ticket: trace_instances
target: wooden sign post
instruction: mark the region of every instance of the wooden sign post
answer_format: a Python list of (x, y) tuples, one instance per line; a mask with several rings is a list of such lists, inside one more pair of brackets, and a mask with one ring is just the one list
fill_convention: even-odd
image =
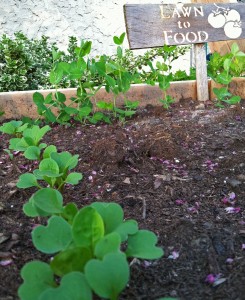
[(236, 3), (223, 4), (188, 4), (179, 3), (175, 5), (171, 4), (128, 4), (124, 5), (124, 12), (129, 45), (130, 49), (140, 49), (156, 47), (160, 47), (164, 45), (181, 45), (194, 44), (195, 53), (197, 84), (197, 96), (199, 101), (205, 101), (209, 99), (206, 60), (205, 43), (213, 41), (230, 40), (242, 39), (245, 38), (245, 5)]

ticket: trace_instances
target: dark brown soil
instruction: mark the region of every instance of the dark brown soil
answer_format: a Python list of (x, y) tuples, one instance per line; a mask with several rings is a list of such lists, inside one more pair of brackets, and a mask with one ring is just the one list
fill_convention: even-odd
[[(131, 279), (128, 286), (121, 295), (119, 299), (128, 299), (155, 300), (161, 297), (170, 296), (183, 300), (245, 300), (245, 134), (245, 105), (222, 110), (211, 107), (196, 111), (189, 103), (181, 103), (167, 111), (149, 106), (139, 111), (133, 119), (123, 124), (93, 126), (75, 125), (67, 128), (59, 126), (54, 127), (45, 137), (45, 142), (56, 145), (60, 151), (66, 150), (80, 155), (80, 162), (76, 171), (83, 172), (84, 180), (77, 186), (67, 189), (64, 195), (66, 202), (74, 201), (81, 207), (94, 201), (115, 201), (123, 207), (126, 218), (135, 218), (141, 227), (154, 231), (159, 237), (159, 246), (163, 247), (165, 253), (162, 259), (154, 261), (134, 261), (131, 267)], [(17, 288), (21, 284), (20, 269), (27, 262), (34, 259), (48, 260), (48, 257), (41, 254), (32, 247), (31, 230), (38, 220), (27, 218), (22, 211), (22, 207), (34, 190), (18, 190), (15, 185), (19, 174), (3, 151), (7, 146), (8, 137), (3, 134), (0, 138), (1, 145), (0, 154), (0, 258), (1, 264), (9, 260), (6, 266), (0, 265), (0, 300), (17, 299)], [(22, 173), (33, 170), (33, 165), (28, 162), (20, 154), (15, 158)], [(206, 282), (206, 277), (210, 274), (218, 275), (219, 279), (213, 284)], [(223, 199), (228, 197), (228, 203)]]

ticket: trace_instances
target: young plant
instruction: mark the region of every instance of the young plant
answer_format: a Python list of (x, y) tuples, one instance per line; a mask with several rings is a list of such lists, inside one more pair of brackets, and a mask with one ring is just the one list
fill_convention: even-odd
[(150, 77), (148, 78), (147, 83), (154, 86), (157, 81), (159, 85), (159, 87), (163, 92), (163, 98), (158, 100), (163, 104), (164, 109), (169, 109), (170, 105), (175, 102), (175, 98), (174, 100), (170, 95), (167, 95), (167, 90), (168, 90), (170, 86), (170, 82), (171, 82), (173, 77), (171, 73), (167, 75), (166, 72), (168, 72), (168, 66), (164, 63), (157, 61), (156, 63), (156, 67), (155, 69), (152, 63), (153, 62), (148, 62), (148, 64), (151, 69), (152, 73)]
[(23, 124), (23, 122), (21, 121), (14, 120), (7, 122), (0, 126), (0, 131), (6, 134), (8, 134), (17, 137), (21, 137), (23, 132), (28, 126), (28, 124)]
[[(111, 111), (115, 119), (117, 118), (122, 121), (127, 117), (134, 115), (139, 103), (138, 101), (132, 102), (129, 101), (126, 96), (126, 92), (131, 88), (131, 82), (137, 81), (137, 74), (130, 73), (127, 69), (123, 67), (124, 51), (122, 46), (125, 37), (125, 33), (122, 33), (119, 37), (115, 36), (113, 38), (114, 43), (117, 45), (117, 55), (115, 60), (110, 59), (101, 64), (96, 65), (101, 76), (104, 76), (105, 82), (105, 88), (108, 93), (111, 92), (113, 93), (113, 103), (107, 103), (103, 101), (98, 101), (96, 105), (101, 109)], [(125, 109), (118, 107), (117, 102), (117, 98), (119, 94), (123, 94)]]
[[(34, 93), (33, 98), (34, 103), (37, 105), (39, 115), (44, 117), (47, 122), (57, 122), (63, 124), (67, 124), (72, 118), (83, 123), (87, 120), (91, 121), (92, 123), (96, 123), (101, 120), (107, 121), (101, 114), (92, 116), (91, 115), (93, 111), (93, 105), (90, 99), (96, 94), (103, 84), (95, 85), (97, 84), (91, 80), (95, 75), (94, 60), (85, 60), (85, 56), (90, 54), (92, 42), (88, 41), (82, 41), (80, 47), (77, 46), (72, 48), (74, 52), (73, 55), (74, 61), (71, 62), (61, 61), (62, 52), (58, 52), (53, 49), (53, 67), (50, 73), (50, 83), (54, 85), (56, 89), (55, 93), (50, 93), (44, 98), (42, 94), (38, 92)], [(67, 101), (66, 96), (62, 93), (58, 91), (59, 85), (64, 80), (68, 82), (76, 83), (77, 88), (76, 97), (72, 97)]]
[[(122, 207), (115, 203), (96, 202), (79, 210), (74, 205), (72, 209), (62, 206), (62, 197), (57, 190), (50, 194), (49, 205), (45, 205), (42, 197), (33, 196), (33, 205), (37, 211), (41, 211), (41, 215), (51, 215), (46, 226), (42, 225), (35, 228), (32, 233), (32, 239), (35, 246), (39, 251), (54, 256), (49, 264), (37, 261), (27, 263), (20, 272), (24, 282), (20, 287), (18, 293), (21, 300), (32, 299), (60, 299), (61, 293), (65, 294), (70, 299), (82, 299), (87, 300), (92, 299), (92, 292), (105, 299), (117, 300), (121, 291), (125, 288), (129, 280), (130, 270), (128, 262), (128, 258), (157, 259), (163, 255), (163, 250), (155, 245), (157, 241), (155, 234), (146, 230), (139, 230), (136, 220), (124, 220)], [(61, 278), (59, 286), (54, 276)], [(38, 192), (43, 194), (43, 189)], [(70, 287), (72, 281), (72, 290)]]
[(74, 185), (78, 184), (82, 177), (81, 173), (74, 172), (70, 172), (70, 170), (76, 167), (78, 163), (78, 155), (73, 155), (66, 151), (59, 153), (54, 145), (50, 145), (44, 150), (43, 155), (43, 159), (40, 161), (38, 169), (36, 169), (31, 173), (26, 173), (21, 175), (17, 183), (17, 187), (22, 188), (38, 187), (39, 189), (43, 188), (39, 181), (45, 182), (49, 187), (54, 188), (58, 190), (62, 190), (65, 184), (70, 184)]
[[(32, 127), (28, 128), (28, 127), (24, 129), (21, 133), (23, 137), (18, 137), (10, 139), (9, 144), (9, 150), (14, 151), (20, 151), (24, 152), (24, 156), (28, 159), (33, 160), (38, 160), (40, 159), (41, 151), (42, 149), (46, 148), (47, 144), (43, 143), (41, 143), (41, 140), (46, 133), (52, 129), (47, 125), (41, 128), (37, 125), (33, 125)], [(23, 126), (25, 127), (25, 123)]]
[(223, 107), (223, 102), (224, 102), (230, 105), (239, 103), (241, 99), (239, 96), (234, 96), (228, 91), (229, 85), (232, 80), (233, 76), (240, 76), (244, 73), (245, 63), (245, 53), (239, 50), (238, 44), (233, 43), (231, 48), (231, 52), (223, 56), (215, 52), (211, 57), (210, 61), (208, 64), (208, 74), (212, 79), (218, 83), (222, 84), (225, 87), (219, 88), (221, 89), (214, 88), (214, 92), (217, 97), (216, 105), (219, 107)]

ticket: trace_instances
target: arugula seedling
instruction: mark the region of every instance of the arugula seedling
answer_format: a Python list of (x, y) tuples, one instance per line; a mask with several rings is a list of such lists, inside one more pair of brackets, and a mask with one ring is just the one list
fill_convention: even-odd
[[(43, 216), (47, 215), (51, 216), (46, 226), (42, 225), (35, 228), (32, 232), (32, 238), (34, 246), (41, 252), (54, 255), (52, 260), (49, 265), (41, 262), (32, 262), (23, 267), (21, 274), (24, 282), (20, 287), (18, 292), (20, 296), (21, 300), (27, 300), (26, 294), (28, 289), (33, 292), (38, 299), (46, 299), (47, 295), (55, 297), (60, 295), (61, 290), (69, 298), (73, 295), (68, 286), (62, 284), (68, 276), (73, 277), (77, 273), (82, 279), (81, 284), (87, 283), (89, 289), (85, 288), (87, 293), (95, 292), (99, 296), (107, 299), (116, 300), (121, 291), (125, 288), (129, 279), (130, 270), (127, 258), (134, 257), (149, 259), (155, 259), (160, 258), (163, 254), (163, 250), (155, 246), (157, 239), (154, 233), (146, 230), (139, 230), (136, 220), (124, 220), (124, 216), (122, 208), (117, 203), (110, 203), (96, 202), (79, 210), (75, 207), (63, 207), (63, 202), (61, 194), (57, 191), (47, 187), (46, 191), (41, 190), (34, 194), (29, 204), (34, 209)], [(61, 281), (58, 287), (53, 284), (54, 275), (61, 277)], [(33, 274), (40, 268), (40, 275), (38, 281)], [(72, 212), (69, 219), (66, 217), (68, 211)], [(81, 291), (77, 291), (81, 297), (77, 299), (83, 299)], [(123, 253), (122, 242), (127, 250)]]
[(34, 170), (33, 173), (26, 173), (21, 175), (17, 183), (17, 187), (22, 188), (28, 188), (34, 186), (42, 188), (38, 181), (40, 180), (46, 182), (49, 186), (58, 190), (63, 190), (64, 184), (70, 184), (74, 185), (78, 184), (82, 177), (81, 173), (74, 172), (70, 172), (70, 170), (76, 167), (78, 162), (78, 155), (73, 155), (65, 151), (60, 153), (56, 152), (56, 148), (52, 145), (46, 148), (43, 155), (45, 157), (40, 161), (38, 169)]
[(1, 127), (0, 125), (0, 131), (7, 134), (12, 135), (18, 138), (19, 137), (21, 137), (23, 132), (28, 126), (28, 124), (23, 124), (23, 122), (21, 121), (12, 120), (12, 121), (4, 123)]

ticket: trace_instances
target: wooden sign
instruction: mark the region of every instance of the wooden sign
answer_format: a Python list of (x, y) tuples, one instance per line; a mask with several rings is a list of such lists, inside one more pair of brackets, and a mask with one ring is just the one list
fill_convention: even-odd
[(124, 5), (124, 13), (126, 22), (126, 26), (130, 49), (139, 49), (157, 47), (163, 46), (164, 44), (171, 45), (180, 45), (206, 43), (206, 42), (228, 40), (245, 39), (245, 4), (239, 3), (223, 3), (203, 4), (199, 3), (193, 4), (186, 4), (180, 3), (176, 5), (170, 4), (128, 4)]

